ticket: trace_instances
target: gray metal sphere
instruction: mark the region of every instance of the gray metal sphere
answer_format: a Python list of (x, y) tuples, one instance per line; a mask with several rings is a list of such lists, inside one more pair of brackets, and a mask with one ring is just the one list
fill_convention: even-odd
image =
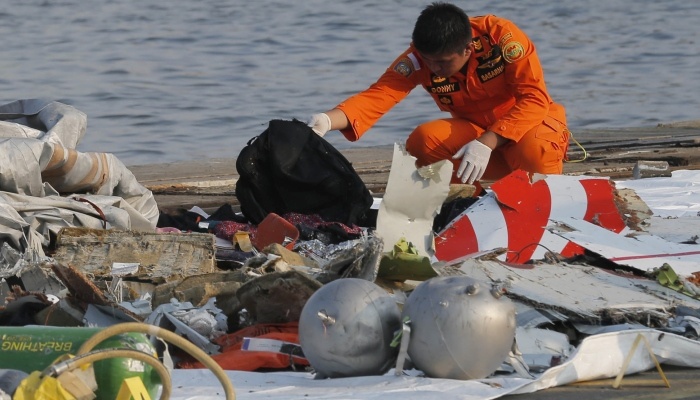
[(355, 278), (342, 278), (331, 282), (318, 289), (307, 301), (301, 313), (299, 323), (299, 340), (306, 358), (317, 373), (317, 378), (330, 377), (345, 377), (383, 374), (394, 365), (398, 349), (389, 347), (395, 332), (401, 328), (400, 311), (394, 299), (384, 290), (372, 282)]
[(453, 276), (432, 278), (420, 284), (410, 295), (404, 306), (402, 317), (410, 317), (411, 334), (408, 349), (408, 355), (415, 366), (429, 376), (439, 378), (460, 379), (464, 380), (485, 378), (494, 372), (506, 358), (514, 341), (516, 324), (514, 304), (490, 285), (465, 276)]

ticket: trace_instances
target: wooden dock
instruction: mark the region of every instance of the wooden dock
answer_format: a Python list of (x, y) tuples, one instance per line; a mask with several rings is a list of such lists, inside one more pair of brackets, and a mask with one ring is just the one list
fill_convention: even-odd
[[(564, 166), (564, 174), (603, 176), (618, 180), (631, 178), (635, 164), (639, 161), (667, 161), (671, 170), (684, 169), (700, 169), (700, 120), (648, 128), (587, 130), (573, 133), (568, 154), (569, 160)], [(162, 164), (128, 166), (139, 181), (153, 192), (160, 209), (164, 211), (199, 206), (205, 209), (217, 208), (225, 203), (237, 205), (234, 189), (238, 177), (235, 166), (235, 159), (203, 159)], [(391, 164), (393, 145), (375, 147), (359, 147), (342, 151), (352, 164), (372, 193), (379, 195), (384, 193)]]

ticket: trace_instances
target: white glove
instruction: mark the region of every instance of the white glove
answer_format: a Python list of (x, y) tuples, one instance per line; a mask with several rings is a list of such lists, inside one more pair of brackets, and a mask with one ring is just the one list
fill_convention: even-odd
[(461, 178), (461, 182), (471, 184), (475, 181), (478, 181), (483, 175), (487, 166), (492, 150), (487, 146), (477, 140), (472, 140), (461, 148), (452, 158), (455, 159), (462, 158), (462, 161), (457, 171), (456, 176), (457, 178)]
[(322, 137), (331, 129), (331, 121), (329, 116), (325, 113), (319, 113), (313, 115), (308, 119), (307, 124), (317, 134)]

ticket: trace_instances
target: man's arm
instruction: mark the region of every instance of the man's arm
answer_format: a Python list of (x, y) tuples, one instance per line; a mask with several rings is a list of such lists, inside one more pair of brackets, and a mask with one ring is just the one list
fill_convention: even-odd
[(327, 112), (332, 129), (338, 129), (349, 141), (356, 141), (386, 113), (408, 95), (420, 82), (420, 74), (426, 71), (420, 71), (420, 65), (417, 64), (416, 58), (410, 55), (414, 51), (411, 46), (403, 54), (398, 57), (376, 82), (363, 91), (348, 98), (339, 104), (333, 109)]
[(339, 109), (335, 108), (324, 113), (329, 116), (331, 123), (330, 130), (341, 130), (346, 129), (349, 125), (349, 121), (345, 113)]
[(312, 115), (307, 122), (307, 125), (311, 127), (313, 131), (322, 137), (330, 130), (339, 130), (346, 129), (349, 125), (349, 120), (342, 110), (336, 108), (325, 112)]
[(492, 131), (487, 131), (476, 140), (487, 146), (492, 150), (493, 150), (508, 142), (510, 140), (503, 137)]

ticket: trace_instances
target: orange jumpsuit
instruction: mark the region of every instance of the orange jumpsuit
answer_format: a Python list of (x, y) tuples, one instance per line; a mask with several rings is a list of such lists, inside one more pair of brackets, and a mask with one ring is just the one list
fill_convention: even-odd
[[(412, 45), (398, 57), (380, 78), (366, 90), (349, 98), (337, 106), (348, 118), (351, 126), (341, 131), (348, 140), (356, 141), (381, 117), (420, 84), (429, 93), (441, 110), (451, 113), (451, 118), (432, 121), (418, 126), (407, 139), (406, 146), (409, 153), (416, 157), (419, 165), (427, 165), (443, 159), (451, 160), (456, 170), (461, 160), (452, 160), (453, 155), (465, 144), (490, 130), (510, 140), (492, 152), (483, 180), (498, 180), (516, 169), (549, 174), (561, 174), (569, 138), (563, 106), (554, 102), (547, 93), (542, 69), (533, 43), (517, 26), (508, 20), (491, 15), (470, 18), (473, 32), (472, 52), (465, 66), (456, 74), (447, 78), (439, 77), (430, 71)], [(453, 183), (457, 181), (453, 173)]]

